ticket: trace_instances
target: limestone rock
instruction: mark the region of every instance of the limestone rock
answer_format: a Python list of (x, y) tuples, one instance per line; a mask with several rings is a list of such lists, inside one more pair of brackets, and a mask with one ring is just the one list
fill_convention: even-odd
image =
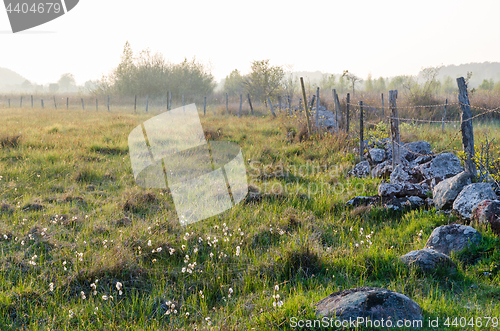
[(454, 262), (446, 255), (438, 252), (432, 249), (424, 249), (420, 250), (412, 251), (400, 257), (401, 260), (407, 265), (411, 267), (415, 267), (419, 268), (422, 272), (427, 273), (432, 273), (440, 269), (449, 273), (453, 273), (456, 272), (456, 266)]
[(481, 202), (473, 209), (471, 218), (481, 223), (489, 223), (493, 233), (500, 235), (500, 200), (485, 200)]
[(495, 200), (497, 197), (490, 184), (488, 183), (475, 183), (465, 186), (456, 198), (453, 204), (453, 209), (457, 214), (466, 219), (470, 219), (472, 213), (472, 209), (478, 205), (482, 201), (487, 199), (491, 200)]
[(434, 229), (425, 245), (425, 248), (429, 248), (446, 255), (450, 255), (451, 252), (458, 252), (469, 246), (478, 244), (482, 239), (481, 234), (472, 227), (458, 224), (452, 224), (438, 227), (439, 228)]
[(349, 172), (349, 175), (354, 176), (360, 178), (366, 177), (369, 173), (370, 175), (370, 165), (368, 161), (363, 161), (359, 163)]
[(465, 172), (462, 172), (452, 177), (444, 180), (438, 183), (433, 189), (433, 195), (434, 203), (437, 209), (448, 208), (452, 206), (455, 199), (465, 186), (471, 184), (471, 177), (469, 173)]
[(369, 150), (369, 155), (371, 159), (374, 163), (380, 163), (384, 161), (385, 157), (385, 150), (380, 148), (373, 148)]
[(383, 183), (378, 186), (378, 194), (383, 197), (387, 196), (400, 197), (413, 196), (417, 196), (422, 198), (426, 198), (428, 190), (422, 186), (417, 184), (407, 183), (397, 184)]
[(333, 293), (315, 304), (317, 308), (316, 315), (323, 317), (329, 317), (338, 319), (344, 321), (355, 320), (359, 317), (369, 318), (373, 321), (391, 320), (392, 326), (395, 326), (398, 320), (402, 320), (421, 321), (423, 318), (422, 311), (419, 305), (405, 295), (386, 289), (374, 287), (360, 287)]
[(439, 154), (429, 162), (422, 164), (416, 167), (421, 174), (424, 179), (430, 179), (436, 177), (443, 179), (451, 177), (456, 175), (464, 170), (460, 165), (460, 159), (452, 153), (442, 153)]

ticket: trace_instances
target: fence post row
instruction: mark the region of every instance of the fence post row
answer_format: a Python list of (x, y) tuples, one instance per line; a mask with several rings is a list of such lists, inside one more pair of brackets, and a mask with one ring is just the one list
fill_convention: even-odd
[(364, 137), (363, 133), (364, 129), (363, 124), (363, 102), (361, 101), (359, 101), (360, 113), (360, 118), (359, 116), (360, 122), (360, 139), (359, 146), (360, 162), (362, 162), (364, 157), (363, 158), (364, 148)]
[(309, 114), (309, 110), (307, 104), (307, 98), (305, 90), (304, 82), (303, 77), (300, 77), (300, 79), (303, 95), (304, 104), (306, 115), (308, 131), (309, 137), (311, 134), (311, 123)]
[(391, 111), (391, 130), (392, 144), (393, 170), (400, 162), (400, 141), (399, 126), (399, 122), (397, 108), (396, 104), (397, 94), (397, 90), (390, 90), (389, 93), (389, 99)]
[(474, 143), (473, 128), (471, 120), (472, 116), (467, 89), (467, 86), (463, 77), (459, 77), (461, 78), (457, 78), (457, 82), (459, 90), (459, 94), (458, 97), (460, 105), (461, 113), (461, 122), (462, 140), (464, 152), (466, 153), (465, 167), (465, 171), (471, 174), (475, 179), (476, 173), (476, 167), (474, 163), (474, 154), (475, 156)]

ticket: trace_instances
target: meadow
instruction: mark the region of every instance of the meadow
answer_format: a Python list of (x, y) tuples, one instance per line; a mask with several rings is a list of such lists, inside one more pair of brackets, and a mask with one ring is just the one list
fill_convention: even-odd
[[(395, 213), (376, 207), (347, 208), (344, 202), (357, 195), (375, 195), (381, 179), (348, 177), (347, 173), (356, 162), (356, 134), (321, 132), (308, 137), (301, 117), (281, 114), (274, 118), (261, 112), (256, 116), (227, 116), (222, 106), (201, 118), (207, 139), (236, 142), (241, 147), (247, 164), (250, 193), (244, 201), (224, 213), (181, 228), (168, 190), (139, 188), (135, 183), (128, 154), (127, 137), (132, 129), (157, 113), (132, 112), (128, 110), (97, 111), (2, 108), (0, 113), (0, 330), (291, 330), (290, 318), (315, 319), (314, 303), (335, 291), (362, 286), (378, 286), (402, 293), (417, 302), (423, 310), (425, 327), (428, 320), (454, 318), (500, 317), (500, 245), (496, 236), (485, 225), (473, 224), (484, 237), (483, 243), (451, 257), (459, 269), (456, 274), (423, 275), (405, 266), (398, 258), (412, 250), (421, 249), (435, 226), (465, 222), (433, 209)], [(441, 126), (406, 124), (402, 128), (402, 142), (427, 140), (436, 152), (461, 149), (461, 139), (454, 139), (457, 128), (449, 124), (442, 133)], [(497, 124), (490, 122), (475, 124), (476, 144), (486, 137), (500, 141)], [(382, 124), (368, 129), (364, 137), (387, 137), (387, 126)], [(466, 327), (483, 331), (490, 328)], [(450, 325), (449, 329), (464, 329)]]

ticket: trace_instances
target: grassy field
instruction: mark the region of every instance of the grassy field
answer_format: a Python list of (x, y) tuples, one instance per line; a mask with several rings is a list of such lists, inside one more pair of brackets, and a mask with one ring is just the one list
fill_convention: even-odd
[[(457, 274), (424, 276), (408, 268), (397, 259), (412, 250), (421, 249), (435, 226), (462, 221), (434, 210), (420, 210), (403, 213), (389, 213), (379, 208), (347, 208), (344, 203), (355, 195), (375, 195), (380, 179), (347, 178), (346, 173), (355, 163), (356, 137), (324, 133), (305, 139), (303, 119), (265, 116), (236, 118), (218, 114), (201, 118), (208, 139), (233, 141), (241, 146), (246, 161), (252, 194), (234, 208), (218, 216), (184, 227), (180, 226), (168, 190), (141, 189), (134, 183), (126, 139), (133, 128), (154, 115), (115, 111), (110, 112), (22, 109), (0, 109), (0, 330), (264, 330), (291, 329), (290, 318), (315, 319), (314, 303), (335, 291), (361, 286), (379, 286), (405, 294), (422, 306), (425, 324), (439, 317), (442, 329), (491, 329), (483, 327), (443, 327), (446, 317), (500, 318), (500, 243), (487, 227), (475, 225), (485, 238), (482, 244), (452, 258), (458, 266)], [(461, 140), (451, 124), (443, 134), (440, 127), (418, 127), (405, 124), (402, 128), (402, 141), (427, 140), (438, 151), (459, 149)], [(476, 145), (488, 134), (488, 138), (500, 137), (495, 125), (475, 126)], [(364, 135), (385, 136), (381, 126)]]

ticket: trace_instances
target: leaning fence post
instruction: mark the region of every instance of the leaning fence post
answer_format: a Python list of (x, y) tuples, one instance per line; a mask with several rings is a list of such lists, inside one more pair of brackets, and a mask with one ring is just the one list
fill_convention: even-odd
[(392, 148), (392, 157), (393, 157), (392, 161), (393, 170), (400, 162), (400, 142), (399, 125), (399, 121), (396, 103), (397, 95), (397, 90), (390, 90), (389, 93), (389, 98), (391, 113), (391, 126)]
[(310, 136), (312, 132), (311, 129), (311, 124), (310, 120), (309, 111), (307, 103), (307, 98), (305, 90), (304, 82), (303, 77), (300, 77), (301, 87), (302, 87), (303, 97), (306, 115), (308, 130), (308, 132), (309, 136)]
[(444, 109), (442, 120), (442, 130), (444, 133), (444, 124), (445, 118), (447, 107), (448, 102), (446, 98)]
[(361, 101), (359, 101), (360, 113), (360, 118), (359, 116), (360, 122), (360, 139), (359, 146), (360, 162), (364, 161), (363, 160), (364, 146), (364, 138), (363, 133), (364, 129), (363, 124), (363, 102)]
[(274, 111), (272, 103), (269, 96), (268, 95), (268, 99), (267, 99), (269, 103), (272, 115), (275, 117), (276, 117), (276, 115)]
[(339, 100), (338, 95), (334, 89), (335, 93), (334, 92), (335, 100), (334, 98), (335, 103), (336, 111), (336, 115), (335, 119), (336, 121), (336, 125), (337, 133), (339, 130), (339, 117), (341, 118), (342, 116), (340, 104)]
[(238, 117), (241, 117), (242, 107), (243, 97), (242, 99), (242, 94), (240, 94), (240, 101), (239, 112)]
[(205, 95), (204, 100), (204, 117), (206, 114), (206, 102), (207, 98)]
[(475, 179), (476, 175), (476, 167), (474, 163), (475, 150), (474, 149), (474, 139), (472, 121), (472, 112), (471, 114), (469, 99), (467, 90), (467, 86), (463, 77), (459, 77), (461, 78), (457, 78), (457, 82), (459, 90), (459, 95), (458, 95), (461, 111), (461, 122), (462, 140), (464, 152), (466, 153), (465, 167), (465, 171), (471, 174)]
[(251, 101), (249, 92), (247, 95), (249, 103), (250, 108), (251, 110), (251, 114), (255, 116)]

